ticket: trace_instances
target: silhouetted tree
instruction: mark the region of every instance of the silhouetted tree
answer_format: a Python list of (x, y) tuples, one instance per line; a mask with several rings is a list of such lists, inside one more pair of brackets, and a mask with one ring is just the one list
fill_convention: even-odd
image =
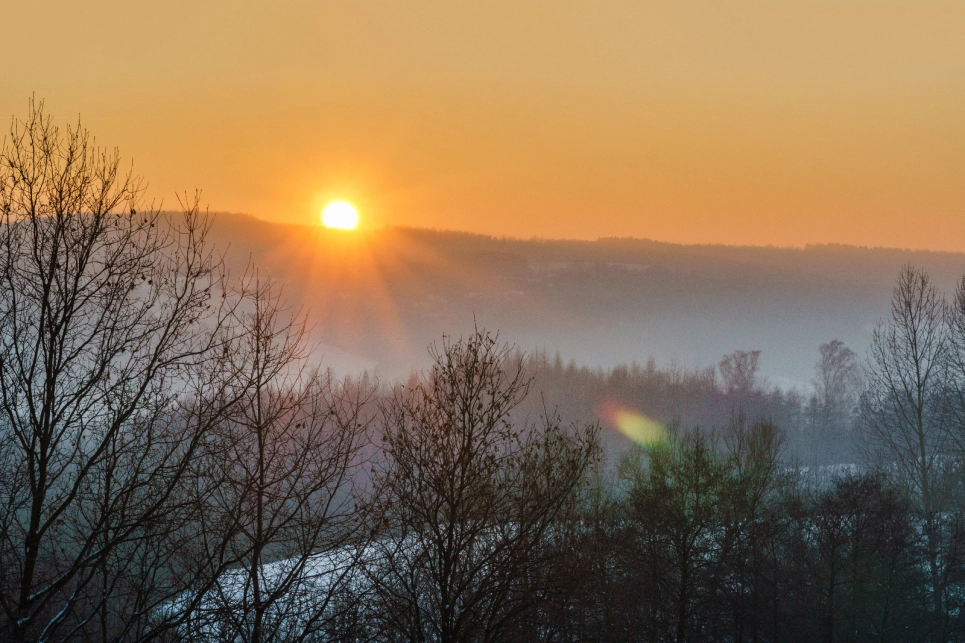
[(619, 624), (626, 634), (613, 640), (683, 641), (700, 640), (777, 640), (783, 624), (779, 623), (781, 578), (778, 552), (785, 523), (781, 516), (782, 494), (790, 484), (779, 457), (781, 439), (775, 425), (762, 421), (749, 424), (739, 415), (721, 437), (697, 431), (672, 431), (668, 440), (629, 453), (619, 468), (628, 485), (621, 515), (616, 518), (618, 535), (613, 541), (618, 560), (608, 566), (615, 589), (609, 597), (611, 609), (620, 609), (607, 620)]
[[(205, 437), (239, 393), (224, 360), (231, 300), (216, 296), (223, 291), (218, 259), (204, 243), (209, 224), (194, 204), (180, 218), (138, 208), (141, 182), (129, 172), (123, 173), (117, 153), (96, 148), (84, 128), (59, 130), (33, 101), (25, 121), (15, 121), (0, 156), (0, 493), (0, 632), (16, 641), (65, 639), (71, 632), (99, 631), (104, 640), (140, 624), (163, 597), (127, 581), (171, 555), (162, 543), (169, 524), (180, 521), (178, 492)], [(192, 415), (189, 409), (204, 390), (204, 412)]]
[(205, 560), (222, 560), (230, 566), (210, 583), (178, 598), (177, 604), (186, 615), (178, 631), (190, 640), (226, 640), (259, 643), (270, 641), (294, 642), (334, 636), (346, 611), (354, 609), (360, 596), (351, 596), (364, 543), (360, 538), (366, 515), (354, 492), (361, 472), (360, 454), (368, 426), (363, 410), (368, 391), (342, 385), (306, 363), (305, 325), (286, 316), (280, 297), (270, 284), (256, 280), (249, 286), (235, 321), (241, 334), (230, 357), (246, 393), (203, 448), (196, 470), (199, 490), (197, 518)]
[(374, 567), (378, 614), (383, 620), (383, 640), (458, 642), (501, 640), (545, 595), (541, 568), (556, 554), (554, 525), (563, 507), (574, 502), (597, 455), (596, 430), (592, 425), (574, 433), (563, 428), (555, 417), (547, 414), (539, 424), (514, 424), (509, 415), (529, 391), (529, 382), (518, 359), (510, 361), (510, 347), (500, 345), (487, 332), (478, 331), (463, 341), (444, 340), (441, 349), (430, 350), (435, 363), (427, 375), (400, 389), (386, 403), (382, 415), (384, 462), (377, 472), (374, 492), (376, 513), (385, 523), (376, 542), (380, 563)]
[(965, 453), (965, 277), (963, 277), (956, 289), (954, 297), (949, 310), (950, 330), (949, 372), (951, 383), (949, 389), (951, 408), (955, 418), (955, 437), (958, 443), (958, 449), (960, 453)]
[(723, 357), (719, 364), (719, 369), (723, 382), (724, 389), (728, 394), (740, 397), (745, 396), (755, 388), (760, 351), (756, 350), (753, 351), (737, 351)]
[(646, 566), (641, 572), (656, 583), (641, 595), (650, 605), (643, 604), (650, 627), (655, 628), (649, 638), (668, 639), (679, 643), (701, 637), (717, 613), (714, 605), (717, 574), (722, 570), (723, 538), (726, 469), (706, 436), (699, 431), (683, 432), (672, 431), (665, 441), (636, 452), (621, 464), (621, 472), (628, 482), (628, 510), (641, 558)]
[(820, 358), (815, 366), (816, 376), (814, 383), (819, 403), (826, 409), (828, 414), (840, 416), (842, 419), (846, 419), (850, 407), (856, 399), (860, 382), (860, 370), (856, 353), (839, 340), (835, 339), (819, 347)]
[(550, 564), (548, 571), (552, 578), (548, 584), (558, 590), (554, 596), (540, 605), (542, 612), (537, 631), (543, 635), (521, 640), (608, 641), (627, 640), (631, 632), (641, 632), (644, 626), (634, 620), (639, 614), (639, 596), (631, 588), (643, 582), (637, 570), (633, 570), (623, 563), (629, 558), (625, 540), (625, 509), (619, 493), (617, 479), (601, 467), (594, 474), (577, 509), (577, 520), (567, 523), (570, 528), (556, 544), (564, 551)]
[(911, 507), (903, 497), (879, 476), (838, 477), (830, 488), (813, 495), (799, 495), (788, 508), (794, 525), (788, 558), (792, 570), (787, 595), (794, 598), (788, 608), (803, 615), (796, 640), (845, 641), (918, 641), (930, 631), (925, 598), (927, 583), (922, 565), (922, 550)]
[(851, 423), (860, 391), (861, 375), (857, 354), (837, 339), (819, 346), (820, 357), (815, 366), (815, 397), (811, 414), (814, 426), (812, 438), (815, 442), (815, 450), (821, 452), (822, 460), (832, 463), (851, 454)]
[[(951, 406), (949, 367), (950, 361), (949, 311), (945, 298), (922, 271), (906, 266), (900, 273), (894, 294), (890, 319), (874, 330), (867, 376), (868, 389), (862, 399), (861, 422), (871, 455), (879, 465), (907, 489), (922, 522), (934, 613), (940, 620), (948, 617), (948, 575), (953, 569), (949, 555), (949, 529), (953, 495), (960, 481), (958, 459), (955, 452), (955, 429)], [(937, 640), (947, 639), (947, 631), (943, 630)]]
[(721, 628), (721, 639), (731, 635), (735, 641), (770, 639), (780, 639), (779, 607), (775, 601), (781, 579), (781, 566), (777, 552), (786, 534), (786, 528), (781, 509), (781, 502), (791, 486), (791, 481), (781, 457), (783, 438), (778, 428), (769, 421), (747, 422), (743, 415), (737, 415), (723, 435), (724, 460), (726, 475), (722, 504), (724, 537), (718, 594), (724, 606), (724, 623)]

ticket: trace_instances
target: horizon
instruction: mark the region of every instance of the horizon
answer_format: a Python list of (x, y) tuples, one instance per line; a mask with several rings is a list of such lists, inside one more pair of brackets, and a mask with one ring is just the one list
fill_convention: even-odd
[[(544, 242), (584, 242), (591, 243), (609, 241), (632, 241), (686, 247), (695, 247), (743, 249), (806, 250), (813, 248), (833, 248), (837, 247), (860, 250), (960, 255), (965, 254), (965, 250), (947, 250), (918, 247), (908, 247), (877, 245), (866, 245), (838, 242), (812, 242), (799, 245), (749, 244), (718, 242), (691, 242), (669, 241), (651, 237), (635, 236), (624, 236), (574, 237), (518, 236), (510, 234), (495, 234), (463, 229), (413, 225), (403, 223), (374, 226), (361, 224), (351, 231), (339, 230), (330, 230), (334, 234), (369, 233), (390, 230), (430, 232), (434, 233), (478, 236), (499, 241)], [(326, 231), (325, 226), (317, 222), (274, 220), (247, 212), (239, 211), (209, 210), (208, 214), (214, 217), (223, 216), (247, 217), (263, 223), (286, 226), (301, 227)], [(174, 213), (175, 211), (162, 208), (163, 212)]]
[(333, 200), (354, 202), (364, 222), (464, 230), (482, 234), (556, 238), (647, 237), (670, 243), (795, 246), (828, 243), (965, 252), (965, 176), (954, 168), (965, 167), (965, 41), (960, 37), (965, 5), (935, 0), (914, 3), (792, 2), (769, 5), (743, 0), (727, 5), (690, 1), (668, 5), (609, 0), (597, 4), (525, 2), (476, 6), (429, 0), (401, 7), (383, 0), (261, 5), (170, 3), (160, 6), (78, 5), (58, 0), (39, 11), (26, 3), (7, 8), (10, 24), (30, 25), (42, 15), (48, 36), (38, 50), (32, 29), (11, 30), (9, 48), (34, 53), (7, 70), (0, 92), (0, 114), (22, 116), (33, 95), (62, 123), (82, 122), (109, 148), (118, 147), (149, 182), (147, 197), (158, 201), (198, 186), (212, 209), (251, 213), (269, 220), (309, 223)]

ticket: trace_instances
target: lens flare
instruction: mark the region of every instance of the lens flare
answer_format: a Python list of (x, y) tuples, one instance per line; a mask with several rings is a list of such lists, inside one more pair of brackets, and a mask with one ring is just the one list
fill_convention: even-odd
[(644, 445), (652, 445), (663, 440), (667, 434), (666, 428), (659, 422), (627, 406), (612, 400), (608, 400), (601, 404), (598, 410), (600, 417), (636, 443)]

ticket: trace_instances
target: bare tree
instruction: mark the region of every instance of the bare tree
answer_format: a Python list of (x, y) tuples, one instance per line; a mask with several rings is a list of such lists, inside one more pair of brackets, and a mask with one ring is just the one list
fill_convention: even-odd
[(803, 622), (800, 627), (806, 634), (799, 640), (844, 641), (920, 641), (927, 638), (928, 624), (916, 605), (925, 581), (918, 536), (906, 498), (879, 475), (837, 477), (827, 489), (801, 491), (790, 499), (787, 509), (791, 525), (785, 556), (792, 570), (788, 595), (793, 596), (792, 603), (800, 601), (791, 611), (798, 612)]
[(777, 535), (776, 502), (787, 481), (779, 461), (780, 433), (769, 421), (749, 424), (738, 414), (721, 438), (699, 431), (671, 431), (665, 441), (629, 452), (619, 466), (627, 488), (624, 526), (626, 556), (633, 578), (647, 581), (634, 587), (636, 608), (647, 616), (640, 619), (652, 640), (686, 641), (717, 636), (720, 640), (754, 640), (776, 629), (769, 622), (774, 584), (769, 549)]
[(815, 448), (825, 451), (825, 459), (834, 462), (841, 462), (840, 457), (850, 452), (850, 429), (861, 386), (861, 372), (857, 354), (845, 345), (842, 341), (836, 339), (819, 346), (820, 357), (815, 366), (815, 378), (813, 382), (815, 390), (812, 411), (814, 426), (812, 438), (816, 443)]
[[(118, 153), (97, 148), (83, 127), (61, 130), (32, 101), (26, 121), (14, 121), (0, 156), (0, 458), (0, 629), (14, 640), (65, 638), (71, 632), (118, 620), (107, 605), (121, 587), (116, 582), (144, 557), (127, 555), (151, 547), (152, 539), (172, 519), (177, 491), (207, 431), (236, 394), (222, 368), (228, 304), (216, 295), (223, 290), (218, 260), (204, 243), (209, 224), (193, 205), (178, 220), (153, 209), (139, 210), (141, 182), (121, 169)], [(185, 421), (182, 411), (191, 392), (201, 390), (224, 405), (208, 406), (200, 423)]]
[(856, 353), (839, 340), (835, 339), (819, 347), (820, 358), (815, 366), (816, 376), (814, 383), (819, 403), (832, 422), (842, 423), (847, 419), (853, 406), (857, 399), (861, 378), (860, 368)]
[(463, 341), (444, 340), (441, 350), (430, 350), (435, 362), (429, 374), (396, 393), (383, 409), (384, 464), (377, 473), (375, 491), (377, 514), (387, 521), (377, 541), (381, 563), (375, 569), (380, 614), (384, 624), (383, 637), (390, 640), (455, 642), (501, 640), (515, 620), (540, 599), (537, 570), (545, 561), (555, 518), (566, 504), (573, 501), (597, 455), (596, 429), (593, 425), (575, 433), (565, 430), (552, 415), (536, 426), (515, 424), (509, 415), (529, 391), (529, 382), (518, 360), (510, 360), (510, 347), (500, 345), (487, 332), (478, 331)]
[(735, 641), (780, 638), (775, 592), (778, 582), (773, 551), (784, 535), (784, 527), (780, 518), (779, 501), (792, 486), (782, 457), (783, 435), (776, 425), (768, 421), (747, 422), (743, 415), (737, 414), (723, 435), (723, 442), (727, 452), (724, 461), (726, 472), (723, 511), (725, 534), (720, 578), (724, 579), (720, 593), (721, 598), (729, 604), (724, 611)]
[(955, 415), (956, 428), (955, 432), (959, 445), (959, 450), (965, 454), (965, 277), (963, 277), (957, 287), (950, 311), (950, 378), (952, 382), (949, 391), (952, 397), (952, 409)]
[(369, 421), (362, 415), (368, 392), (343, 384), (306, 364), (305, 325), (286, 315), (276, 289), (255, 279), (239, 314), (240, 341), (231, 359), (245, 379), (245, 396), (219, 428), (216, 438), (208, 442), (198, 471), (211, 492), (204, 494), (198, 516), (207, 535), (205, 556), (208, 560), (229, 559), (230, 567), (198, 595), (181, 633), (192, 640), (271, 641), (296, 641), (331, 636), (345, 610), (352, 607), (348, 586), (363, 548), (360, 538), (365, 516), (354, 489)]
[(922, 519), (931, 584), (933, 607), (937, 615), (945, 615), (948, 565), (944, 550), (949, 504), (956, 482), (954, 428), (949, 406), (948, 373), (950, 346), (948, 306), (942, 293), (933, 285), (925, 272), (907, 266), (900, 271), (892, 302), (891, 318), (874, 330), (867, 376), (868, 389), (862, 401), (861, 418), (870, 453), (879, 465), (895, 475), (908, 490)]
[(628, 512), (631, 527), (628, 532), (649, 568), (641, 573), (654, 583), (643, 591), (649, 595), (644, 602), (652, 638), (682, 643), (693, 638), (696, 620), (710, 621), (715, 613), (711, 601), (716, 589), (714, 579), (716, 571), (722, 568), (723, 507), (725, 503), (726, 468), (716, 454), (711, 439), (697, 430), (690, 432), (671, 431), (665, 443), (633, 451), (621, 462), (620, 473), (627, 482)]
[(753, 351), (737, 351), (723, 357), (719, 364), (719, 368), (723, 381), (725, 392), (732, 395), (743, 397), (750, 393), (755, 388), (759, 359), (761, 351), (755, 350)]

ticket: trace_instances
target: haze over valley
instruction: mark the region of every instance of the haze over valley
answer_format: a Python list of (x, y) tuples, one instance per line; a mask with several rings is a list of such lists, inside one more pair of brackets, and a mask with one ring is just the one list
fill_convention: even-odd
[(344, 232), (315, 226), (277, 223), (223, 212), (215, 217), (212, 240), (227, 251), (225, 257), (235, 275), (244, 272), (249, 261), (284, 287), (288, 299), (306, 312), (325, 362), (343, 374), (367, 368), (395, 379), (427, 364), (426, 346), (446, 335), (467, 335), (476, 326), (500, 331), (500, 337), (525, 351), (544, 350), (585, 366), (605, 368), (655, 359), (660, 367), (700, 368), (716, 365), (721, 357), (736, 350), (761, 350), (760, 374), (779, 387), (810, 390), (819, 345), (837, 338), (864, 357), (875, 325), (888, 315), (896, 276), (907, 263), (928, 271), (937, 285), (950, 293), (965, 273), (965, 254), (831, 245), (791, 248), (669, 244), (642, 239), (610, 238), (594, 241), (500, 238), (462, 232), (407, 228), (390, 228)]

